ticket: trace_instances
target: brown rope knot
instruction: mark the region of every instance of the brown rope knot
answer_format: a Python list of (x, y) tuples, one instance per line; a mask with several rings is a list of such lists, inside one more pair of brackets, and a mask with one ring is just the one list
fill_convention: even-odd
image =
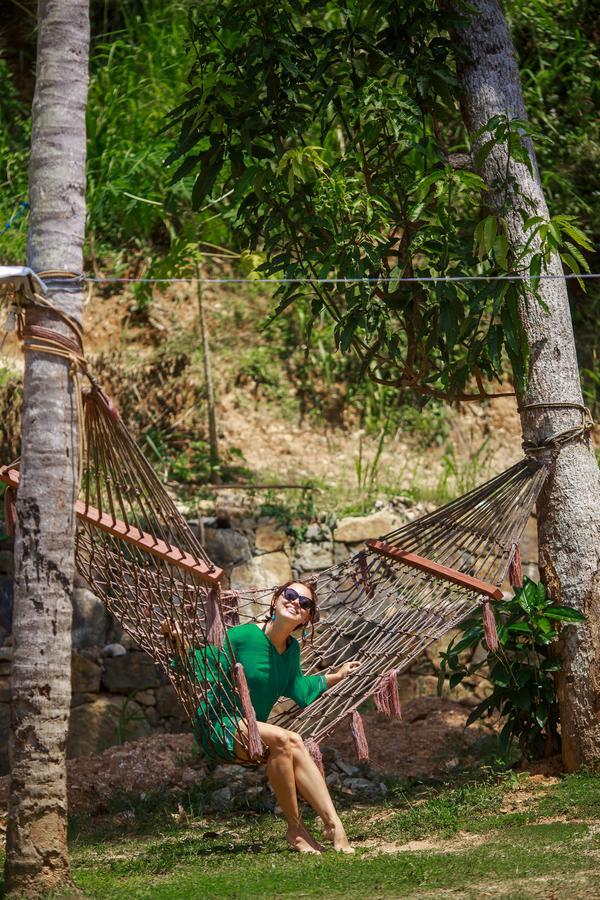
[(590, 433), (594, 426), (593, 418), (588, 407), (576, 402), (550, 401), (525, 404), (518, 407), (518, 412), (536, 409), (576, 409), (581, 413), (582, 419), (581, 424), (552, 434), (540, 442), (524, 440), (522, 446), (525, 453), (530, 456), (550, 450), (554, 460), (564, 445), (584, 438)]

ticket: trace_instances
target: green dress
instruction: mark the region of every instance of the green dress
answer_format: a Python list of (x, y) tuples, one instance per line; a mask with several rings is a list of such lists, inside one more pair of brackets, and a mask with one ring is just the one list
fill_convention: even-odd
[[(280, 654), (262, 628), (255, 623), (248, 623), (230, 628), (227, 633), (234, 659), (243, 665), (253, 706), (258, 721), (266, 722), (279, 697), (289, 697), (302, 708), (313, 702), (327, 689), (325, 675), (306, 676), (302, 673), (300, 647), (297, 640), (291, 637), (286, 649)], [(193, 676), (204, 685), (205, 696), (198, 708), (194, 731), (198, 741), (209, 755), (230, 761), (235, 761), (234, 736), (240, 719), (244, 717), (239, 700), (229, 685), (223, 681), (223, 673), (229, 673), (233, 662), (228, 649), (208, 645), (191, 651), (189, 660)], [(225, 681), (234, 682), (232, 675)]]

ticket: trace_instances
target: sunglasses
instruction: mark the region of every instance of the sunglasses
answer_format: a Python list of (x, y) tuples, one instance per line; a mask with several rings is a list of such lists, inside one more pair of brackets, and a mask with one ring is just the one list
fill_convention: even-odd
[(299, 606), (302, 610), (315, 609), (315, 603), (313, 599), (299, 594), (294, 588), (287, 587), (282, 592), (283, 596), (287, 601), (292, 602), (298, 601)]

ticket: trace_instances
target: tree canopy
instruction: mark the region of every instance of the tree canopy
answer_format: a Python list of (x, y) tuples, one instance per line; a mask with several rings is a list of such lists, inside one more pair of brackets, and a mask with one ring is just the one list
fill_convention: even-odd
[[(239, 242), (257, 252), (260, 273), (290, 280), (277, 288), (277, 314), (294, 302), (309, 302), (312, 321), (324, 312), (334, 320), (337, 347), (357, 353), (364, 372), (374, 379), (436, 395), (465, 396), (474, 375), (481, 395), (489, 391), (489, 381), (501, 381), (508, 356), (518, 389), (525, 383), (528, 349), (518, 310), (519, 297), (537, 293), (516, 280), (403, 284), (398, 278), (541, 273), (551, 253), (560, 252), (564, 263), (576, 273), (588, 267), (580, 249), (592, 247), (569, 215), (561, 214), (545, 223), (522, 196), (521, 212), (530, 237), (521, 248), (509, 245), (503, 214), (491, 214), (486, 205), (487, 188), (475, 170), (496, 142), (505, 143), (512, 158), (530, 164), (523, 138), (533, 130), (527, 122), (496, 116), (485, 126), (486, 139), (474, 157), (458, 108), (457, 55), (447, 29), (461, 24), (437, 3), (356, 0), (343, 6), (311, 2), (256, 3), (204, 3), (189, 16), (193, 59), (190, 91), (169, 120), (181, 133), (167, 163), (179, 162), (173, 181), (195, 173), (192, 202), (199, 209), (212, 195), (229, 192), (229, 222)], [(297, 284), (295, 279), (362, 278), (349, 284)], [(532, 241), (538, 250), (524, 265)]]

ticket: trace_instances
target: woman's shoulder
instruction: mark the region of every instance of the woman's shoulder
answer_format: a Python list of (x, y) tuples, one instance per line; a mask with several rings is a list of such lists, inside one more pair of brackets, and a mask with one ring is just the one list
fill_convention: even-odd
[(227, 631), (227, 635), (232, 642), (235, 643), (239, 641), (244, 641), (255, 636), (259, 630), (258, 624), (254, 622), (248, 622), (230, 627)]

